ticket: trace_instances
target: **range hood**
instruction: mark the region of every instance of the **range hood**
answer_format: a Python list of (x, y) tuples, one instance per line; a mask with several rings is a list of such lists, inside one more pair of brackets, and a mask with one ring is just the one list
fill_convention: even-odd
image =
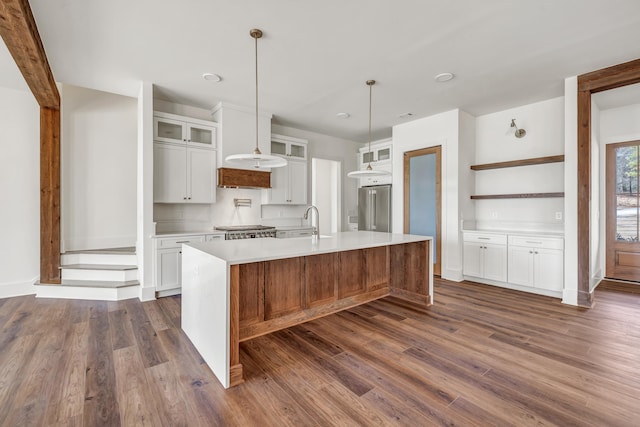
[(252, 170), (229, 168), (218, 168), (218, 188), (237, 188), (260, 189), (271, 188), (270, 181), (271, 172)]

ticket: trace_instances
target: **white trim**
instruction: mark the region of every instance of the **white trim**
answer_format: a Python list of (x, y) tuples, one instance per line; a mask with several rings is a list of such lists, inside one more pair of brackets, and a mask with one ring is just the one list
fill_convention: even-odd
[(563, 291), (562, 299), (562, 303), (565, 304), (570, 305), (577, 306), (578, 294), (576, 289), (566, 289), (566, 287)]
[(36, 293), (36, 291), (34, 287), (34, 283), (39, 279), (36, 277), (29, 281), (23, 281), (7, 283), (0, 283), (0, 298), (6, 298), (29, 295), (32, 295)]
[(560, 291), (554, 291), (545, 289), (523, 286), (513, 284), (506, 282), (500, 282), (487, 279), (474, 277), (465, 275), (463, 280), (499, 287), (529, 293), (552, 297), (557, 298), (561, 298), (563, 293)]
[[(143, 302), (147, 301), (151, 301), (156, 299), (156, 292), (155, 287), (140, 287), (139, 299)], [(179, 293), (181, 292), (176, 292)]]
[(165, 118), (193, 124), (197, 124), (212, 127), (217, 128), (218, 123), (210, 120), (204, 120), (191, 117), (158, 111), (153, 111), (153, 117)]
[(447, 269), (443, 268), (441, 272), (441, 278), (444, 279), (457, 282), (462, 282), (464, 279), (462, 269)]
[[(255, 107), (251, 107), (243, 106), (226, 102), (219, 102), (211, 111), (212, 116), (220, 110), (224, 108), (227, 109), (232, 109), (238, 111), (255, 115)], [(259, 110), (258, 113), (259, 116), (264, 117), (270, 119), (272, 118), (272, 113), (267, 112)]]
[(86, 287), (55, 285), (35, 285), (36, 293), (36, 298), (54, 298), (67, 299), (90, 300), (117, 301), (135, 298), (138, 298), (139, 292), (139, 285), (116, 288), (104, 288)]

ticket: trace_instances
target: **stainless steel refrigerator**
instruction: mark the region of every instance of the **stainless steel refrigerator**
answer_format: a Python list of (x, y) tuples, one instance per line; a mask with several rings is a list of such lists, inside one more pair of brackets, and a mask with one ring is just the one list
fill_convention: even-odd
[(391, 185), (382, 185), (378, 186), (360, 187), (358, 197), (358, 230), (389, 232), (391, 231)]

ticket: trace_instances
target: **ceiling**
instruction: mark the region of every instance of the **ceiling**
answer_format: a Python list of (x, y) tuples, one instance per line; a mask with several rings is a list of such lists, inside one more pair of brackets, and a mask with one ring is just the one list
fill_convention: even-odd
[[(59, 82), (136, 97), (141, 81), (154, 83), (156, 98), (209, 109), (220, 101), (254, 107), (254, 41), (249, 35), (250, 28), (261, 28), (265, 35), (259, 42), (260, 109), (274, 113), (275, 123), (363, 142), (367, 142), (368, 96), (367, 78), (379, 81), (373, 88), (373, 140), (391, 135), (391, 126), (458, 107), (476, 116), (563, 95), (564, 78), (640, 58), (640, 2), (636, 0), (482, 0), (326, 0), (317, 2), (294, 0), (184, 0), (176, 3), (147, 0), (88, 1), (84, 0), (30, 0), (31, 5), (55, 78)], [(8, 57), (5, 46), (0, 46), (0, 85), (24, 85), (4, 59)], [(433, 76), (444, 71), (456, 74), (452, 82), (436, 83)], [(223, 79), (219, 84), (202, 80), (204, 72), (218, 73)], [(350, 119), (336, 119), (337, 112), (349, 112)], [(414, 114), (409, 120), (397, 117), (406, 112)]]

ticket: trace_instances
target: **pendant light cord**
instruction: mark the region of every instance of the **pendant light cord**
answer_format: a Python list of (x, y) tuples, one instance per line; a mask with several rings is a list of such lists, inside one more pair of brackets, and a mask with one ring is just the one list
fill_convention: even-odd
[(371, 157), (372, 159), (371, 150), (371, 135), (372, 101), (372, 86), (377, 82), (374, 80), (369, 80), (365, 83), (369, 86), (369, 112), (368, 135), (368, 142), (369, 160), (367, 170), (372, 170), (371, 163)]
[(259, 127), (258, 108), (258, 40), (259, 36), (254, 36), (255, 46), (255, 96), (256, 100), (255, 107), (255, 115), (256, 137), (256, 146), (254, 152), (256, 154), (261, 154), (258, 142), (259, 142), (258, 131)]

